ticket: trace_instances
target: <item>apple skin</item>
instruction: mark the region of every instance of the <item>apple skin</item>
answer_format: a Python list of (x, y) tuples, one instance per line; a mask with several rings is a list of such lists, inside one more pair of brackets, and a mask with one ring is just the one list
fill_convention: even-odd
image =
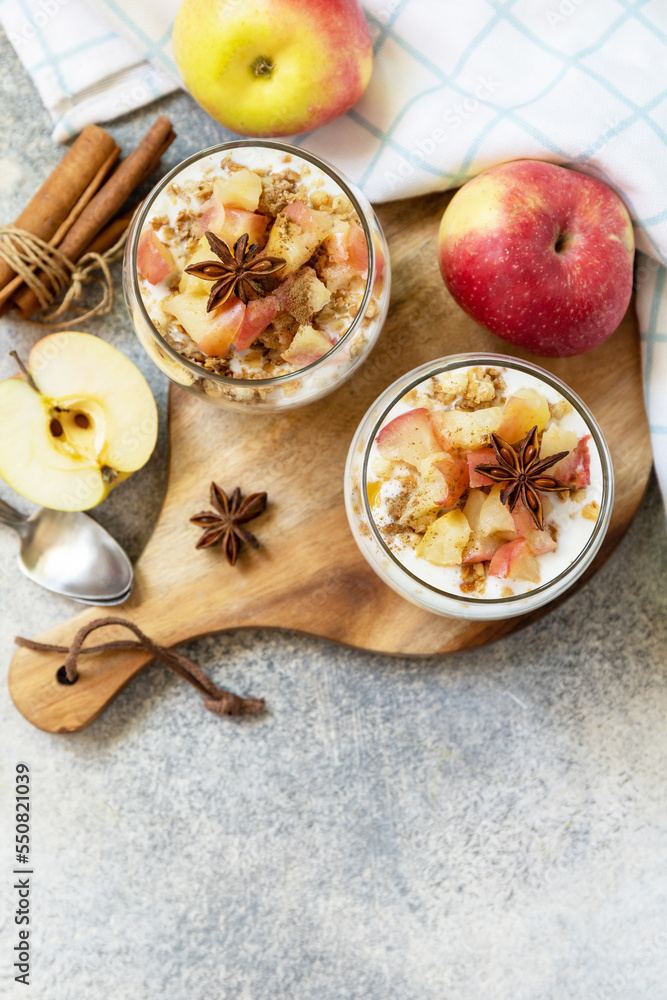
[[(372, 67), (372, 47), (364, 15), (358, 0), (184, 0), (176, 17), (172, 38), (174, 56), (185, 86), (197, 102), (214, 118), (236, 133), (260, 137), (283, 136), (316, 129), (348, 111), (361, 96), (370, 79)], [(273, 68), (262, 68), (262, 59)]]
[(623, 317), (632, 293), (634, 242), (631, 220), (622, 202), (613, 190), (595, 178), (544, 161), (520, 160), (499, 165), (473, 178), (455, 194), (444, 214), (440, 225), (438, 247), (441, 274), (453, 298), (475, 321), (508, 342), (540, 355), (556, 357), (580, 354), (597, 347), (613, 333)]

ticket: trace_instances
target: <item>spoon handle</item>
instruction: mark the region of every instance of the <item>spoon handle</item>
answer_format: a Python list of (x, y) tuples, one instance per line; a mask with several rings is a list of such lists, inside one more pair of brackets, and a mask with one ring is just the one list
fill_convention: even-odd
[(25, 522), (28, 518), (3, 500), (0, 498), (0, 522), (12, 526)]

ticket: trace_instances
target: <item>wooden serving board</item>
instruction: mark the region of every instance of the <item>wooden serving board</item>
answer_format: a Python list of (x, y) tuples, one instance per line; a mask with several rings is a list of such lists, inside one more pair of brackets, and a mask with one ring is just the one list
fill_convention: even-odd
[[(473, 623), (431, 615), (404, 601), (377, 578), (360, 554), (348, 528), (343, 501), (343, 472), (348, 446), (358, 422), (377, 395), (399, 375), (432, 359), (473, 349), (509, 353), (506, 344), (483, 331), (456, 306), (441, 283), (436, 256), (437, 228), (450, 193), (384, 205), (378, 211), (389, 240), (393, 270), (392, 304), (388, 322), (371, 356), (346, 385), (318, 403), (288, 413), (271, 416), (227, 412), (174, 387), (170, 399), (170, 469), (165, 503), (153, 535), (138, 562), (134, 592), (126, 604), (110, 611), (131, 619), (158, 643), (172, 646), (216, 631), (251, 626), (289, 628), (384, 653), (418, 655), (452, 651), (494, 640), (525, 622), (530, 616), (489, 623)], [(619, 542), (640, 504), (653, 460), (644, 410), (636, 320), (632, 307), (614, 336), (591, 354), (562, 360), (535, 359), (571, 385), (596, 414), (611, 449), (616, 477), (616, 500), (608, 536), (588, 575), (596, 570)], [(14, 655), (9, 672), (10, 692), (17, 707), (34, 725), (51, 732), (71, 732), (90, 724), (151, 658), (144, 652), (110, 652), (82, 658), (80, 678), (74, 686), (62, 686), (55, 678), (64, 657), (21, 649)], [(234, 569), (227, 564), (219, 548), (195, 551), (200, 530), (187, 519), (207, 506), (211, 479), (229, 491), (239, 484), (244, 492), (268, 490), (268, 510), (250, 525), (262, 542), (261, 550), (244, 552)], [(82, 624), (109, 612), (92, 607), (38, 637), (41, 641), (68, 645)], [(109, 629), (90, 638), (92, 643), (129, 636), (126, 631)]]

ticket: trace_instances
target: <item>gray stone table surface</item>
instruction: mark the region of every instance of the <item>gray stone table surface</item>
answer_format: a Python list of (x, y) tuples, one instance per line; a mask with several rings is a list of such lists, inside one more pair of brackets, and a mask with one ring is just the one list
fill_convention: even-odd
[[(51, 736), (31, 727), (14, 709), (4, 683), (0, 695), (0, 996), (93, 1000), (348, 1000), (665, 1000), (667, 996), (667, 611), (665, 518), (654, 480), (622, 545), (590, 584), (540, 622), (491, 646), (428, 660), (392, 659), (289, 633), (244, 631), (197, 641), (186, 650), (223, 685), (266, 696), (269, 712), (258, 720), (231, 721), (208, 714), (189, 687), (155, 666), (134, 681), (90, 729), (71, 736)], [(0, 41), (3, 93), (0, 109), (0, 221), (10, 221), (63, 152), (50, 139), (50, 121), (6, 39)], [(112, 314), (88, 326), (127, 353), (147, 376), (159, 402), (162, 426), (159, 448), (148, 467), (111, 495), (95, 514), (136, 557), (150, 534), (165, 484), (165, 380), (142, 353), (120, 301)], [(4, 679), (17, 633), (31, 636), (71, 615), (77, 607), (37, 589), (15, 568), (16, 537), (0, 530), (0, 658)], [(32, 986), (12, 982), (16, 892), (13, 888), (13, 770), (20, 759), (32, 770)], [(182, 93), (160, 103), (180, 134), (167, 159), (170, 164), (226, 134)], [(0, 322), (0, 379), (12, 375), (11, 346), (27, 354), (35, 332), (17, 320)], [(159, 109), (155, 106), (109, 126), (125, 147), (135, 141)], [(2, 482), (0, 496), (16, 499)]]

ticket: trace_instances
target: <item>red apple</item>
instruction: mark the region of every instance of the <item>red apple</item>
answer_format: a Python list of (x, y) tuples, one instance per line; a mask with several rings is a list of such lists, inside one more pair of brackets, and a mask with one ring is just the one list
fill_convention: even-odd
[(314, 130), (349, 110), (360, 97), (369, 82), (372, 66), (372, 47), (360, 0), (184, 0), (176, 16), (172, 37), (174, 57), (186, 87), (207, 112), (234, 132), (255, 136), (279, 136)]
[(508, 342), (545, 356), (569, 356), (589, 351), (607, 339), (619, 324), (629, 304), (632, 287), (634, 246), (632, 226), (627, 210), (615, 192), (603, 182), (581, 173), (542, 161), (522, 160), (499, 165), (475, 177), (456, 193), (443, 215), (439, 235), (439, 263), (445, 283), (457, 303), (479, 323)]

